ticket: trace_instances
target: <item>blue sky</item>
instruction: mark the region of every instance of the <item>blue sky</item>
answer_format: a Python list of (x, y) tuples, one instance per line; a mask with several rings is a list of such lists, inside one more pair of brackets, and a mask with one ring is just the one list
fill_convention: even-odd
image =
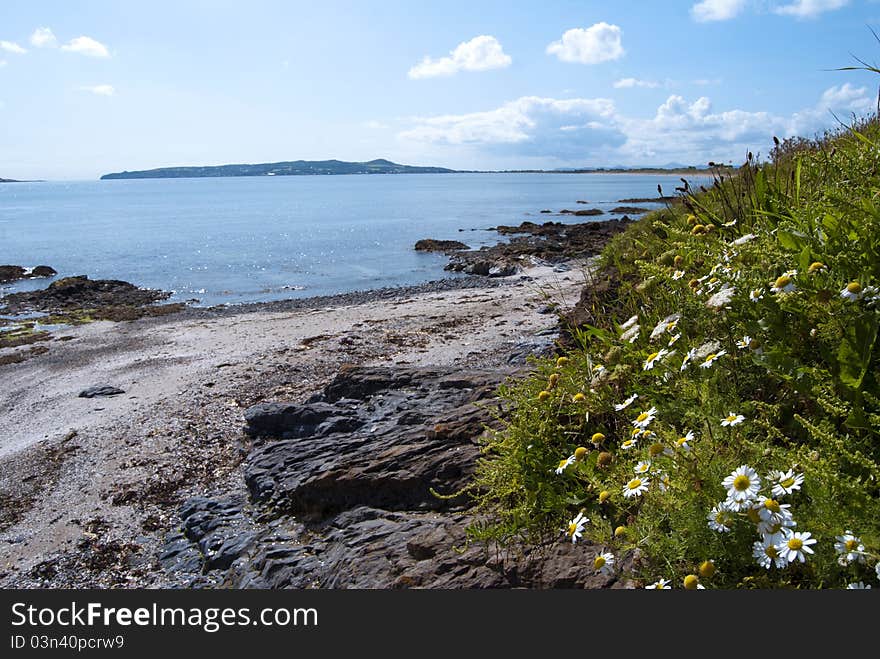
[(752, 0), (496, 2), (486, 1), (403, 2), (164, 0), (146, 2), (3, 0), (0, 20), (0, 177), (82, 180), (112, 171), (177, 165), (315, 159), (366, 160), (382, 156), (399, 162), (477, 169), (706, 163), (710, 160), (741, 162), (747, 150), (767, 152), (772, 136), (811, 135), (835, 124), (830, 110), (844, 118), (876, 108), (878, 75), (829, 70), (852, 64), (853, 54), (874, 63), (880, 47), (868, 28), (880, 29), (880, 4), (875, 0)]

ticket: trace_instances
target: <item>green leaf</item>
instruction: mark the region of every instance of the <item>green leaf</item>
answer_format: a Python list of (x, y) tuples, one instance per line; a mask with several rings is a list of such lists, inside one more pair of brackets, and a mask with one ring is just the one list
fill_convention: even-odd
[(777, 239), (781, 246), (792, 251), (800, 251), (806, 246), (808, 246), (808, 237), (803, 233), (796, 231), (788, 231), (780, 229), (777, 232)]
[(878, 317), (874, 314), (865, 314), (848, 321), (845, 325), (844, 334), (837, 355), (839, 370), (839, 377), (844, 384), (856, 390), (860, 388), (871, 361), (878, 331)]

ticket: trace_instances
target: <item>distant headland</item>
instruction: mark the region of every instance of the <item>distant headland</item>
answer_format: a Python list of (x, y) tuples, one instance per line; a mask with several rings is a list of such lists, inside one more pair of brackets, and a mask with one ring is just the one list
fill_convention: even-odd
[(138, 171), (126, 171), (102, 175), (100, 180), (119, 179), (154, 178), (232, 177), (245, 176), (277, 176), (365, 174), (439, 173), (454, 173), (456, 170), (439, 167), (425, 167), (402, 165), (383, 159), (377, 159), (366, 162), (349, 162), (337, 160), (315, 161), (299, 160), (295, 161), (257, 164), (232, 164), (216, 166), (201, 166), (169, 167)]
[(270, 176), (335, 175), (368, 174), (437, 174), (460, 173), (542, 173), (565, 174), (604, 174), (615, 173), (638, 174), (709, 174), (708, 169), (704, 167), (673, 165), (661, 167), (565, 168), (548, 170), (532, 169), (488, 170), (457, 170), (443, 167), (402, 165), (385, 159), (377, 159), (365, 162), (350, 162), (337, 160), (309, 161), (303, 160), (256, 164), (231, 164), (215, 166), (194, 166), (168, 167), (145, 170), (109, 173), (101, 176), (100, 180), (125, 179)]

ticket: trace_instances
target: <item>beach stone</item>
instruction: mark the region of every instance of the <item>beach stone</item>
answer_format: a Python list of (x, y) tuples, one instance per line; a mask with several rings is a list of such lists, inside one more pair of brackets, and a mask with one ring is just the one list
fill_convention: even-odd
[(19, 280), (25, 277), (26, 270), (22, 266), (12, 265), (0, 265), (0, 282), (10, 282)]
[(88, 388), (82, 391), (78, 394), (78, 397), (85, 398), (89, 398), (111, 396), (118, 395), (126, 392), (120, 388), (109, 385), (103, 384), (101, 385), (96, 385)]
[(43, 265), (39, 265), (34, 267), (29, 276), (36, 277), (51, 277), (57, 275), (57, 271), (49, 266)]
[(423, 239), (416, 242), (414, 249), (417, 251), (438, 252), (448, 253), (459, 250), (466, 250), (470, 247), (460, 241), (448, 240)]

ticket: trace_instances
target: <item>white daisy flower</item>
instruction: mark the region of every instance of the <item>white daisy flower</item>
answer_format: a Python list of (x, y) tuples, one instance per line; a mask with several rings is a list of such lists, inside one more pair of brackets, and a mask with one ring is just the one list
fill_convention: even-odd
[(676, 313), (668, 316), (657, 323), (651, 333), (650, 339), (653, 340), (665, 333), (674, 331), (680, 318), (680, 314)]
[(641, 477), (637, 477), (630, 480), (623, 488), (623, 494), (625, 498), (637, 497), (646, 492), (650, 484), (649, 478)]
[(631, 317), (621, 325), (621, 330), (625, 330), (629, 329), (638, 322), (638, 315), (634, 315)]
[(616, 411), (620, 411), (624, 409), (634, 402), (638, 398), (638, 394), (635, 393), (630, 396), (622, 403), (613, 405)]
[(637, 439), (627, 439), (621, 443), (620, 448), (623, 450), (629, 450), (637, 446)]
[(573, 545), (583, 535), (585, 524), (590, 520), (584, 516), (583, 512), (579, 512), (577, 516), (570, 521), (567, 527), (563, 531), (563, 533), (569, 536)]
[(811, 532), (790, 532), (781, 543), (777, 546), (777, 550), (788, 562), (792, 563), (796, 561), (805, 562), (806, 558), (806, 554), (810, 554), (814, 553), (810, 546), (818, 541), (811, 537)]
[(708, 525), (711, 530), (722, 532), (729, 532), (736, 519), (734, 512), (730, 508), (727, 502), (721, 502), (714, 506), (707, 516)]
[(854, 535), (850, 530), (846, 530), (844, 535), (836, 536), (836, 541), (834, 547), (838, 555), (838, 563), (845, 566), (854, 562), (865, 563), (865, 557), (864, 553), (865, 549), (860, 538)]
[(672, 347), (681, 337), (680, 333), (673, 335), (668, 342), (668, 347)]
[(706, 306), (712, 308), (716, 308), (716, 309), (728, 306), (731, 302), (736, 291), (735, 287), (725, 286), (711, 296), (706, 302)]
[(721, 420), (721, 426), (734, 426), (741, 423), (746, 419), (743, 415), (730, 412), (727, 417)]
[(788, 471), (772, 471), (768, 474), (767, 479), (772, 485), (772, 494), (776, 497), (780, 497), (791, 494), (796, 490), (800, 490), (804, 479), (804, 474), (795, 474), (793, 470), (789, 469)]
[(751, 336), (745, 335), (744, 334), (743, 338), (736, 343), (737, 347), (741, 349), (748, 349), (752, 342)]
[(669, 585), (670, 581), (662, 578), (658, 580), (658, 581), (646, 586), (645, 585), (645, 589), (672, 589)]
[(749, 296), (750, 301), (755, 302), (759, 301), (759, 300), (763, 299), (763, 289), (754, 289), (750, 291)]
[(684, 371), (694, 358), (696, 356), (697, 350), (696, 348), (691, 348), (685, 355), (681, 366), (679, 371)]
[(652, 473), (652, 477), (659, 488), (661, 492), (666, 492), (670, 486), (671, 482), (669, 476), (664, 472), (659, 470)]
[(637, 475), (646, 474), (650, 469), (651, 465), (651, 461), (641, 461), (637, 463), (635, 469), (634, 467), (634, 471)]
[(761, 486), (761, 480), (756, 471), (749, 466), (744, 464), (739, 467), (722, 481), (722, 485), (727, 491), (728, 499), (731, 501), (740, 502), (755, 499)]
[(657, 411), (656, 407), (651, 407), (649, 410), (641, 412), (632, 423), (635, 427), (643, 429), (646, 428), (655, 418)]
[(777, 545), (782, 542), (787, 535), (798, 524), (790, 517), (777, 524), (769, 524), (762, 521), (758, 522), (757, 527), (765, 543)]
[(862, 581), (850, 583), (846, 586), (846, 589), (854, 590), (859, 589), (871, 589), (872, 587), (863, 583)]
[(721, 357), (727, 354), (725, 350), (721, 350), (716, 353), (710, 353), (700, 365), (701, 368), (709, 368)]
[(840, 293), (841, 298), (851, 301), (856, 301), (862, 298), (865, 292), (862, 286), (857, 282), (853, 281), (848, 284), (844, 288)]
[(756, 238), (756, 235), (750, 233), (744, 235), (730, 243), (731, 246), (739, 246), (747, 243)]
[(593, 565), (596, 573), (608, 576), (613, 575), (613, 569), (615, 562), (615, 558), (613, 554), (609, 552), (599, 554), (595, 557)]
[(662, 349), (649, 355), (646, 359), (643, 365), (643, 370), (651, 370), (657, 362), (662, 360), (666, 356), (671, 352), (666, 349)]
[(561, 474), (571, 465), (575, 462), (575, 457), (576, 456), (572, 455), (567, 458), (561, 461), (555, 471), (557, 475)]
[(769, 543), (766, 541), (756, 541), (753, 545), (753, 556), (761, 567), (769, 570), (774, 563), (777, 568), (785, 568), (788, 564), (787, 559), (781, 555), (777, 548), (775, 543)]
[(781, 504), (774, 499), (765, 499), (758, 504), (757, 508), (761, 523), (758, 530), (762, 533), (764, 532), (761, 526), (762, 523), (765, 529), (769, 529), (773, 528), (777, 525), (783, 525), (788, 521), (793, 519), (790, 509), (790, 504)]
[(640, 325), (636, 324), (627, 329), (620, 337), (622, 341), (626, 341), (630, 343), (634, 343), (638, 339), (640, 330)]
[(685, 271), (681, 270), (675, 270), (672, 276), (673, 281), (674, 280), (678, 280), (682, 278), (685, 274)]
[(593, 367), (593, 373), (594, 377), (599, 377), (607, 371), (606, 367), (602, 364), (598, 364)]
[(694, 431), (688, 430), (684, 435), (676, 439), (674, 443), (675, 447), (681, 449), (685, 451), (690, 451), (691, 449), (689, 442), (693, 441), (694, 437)]
[(731, 220), (731, 221), (723, 223), (722, 224), (723, 227), (731, 227), (736, 225), (737, 223), (737, 219), (735, 218)]
[(776, 279), (770, 289), (774, 294), (785, 293), (790, 293), (796, 291), (796, 286), (792, 278), (793, 275), (786, 273)]

